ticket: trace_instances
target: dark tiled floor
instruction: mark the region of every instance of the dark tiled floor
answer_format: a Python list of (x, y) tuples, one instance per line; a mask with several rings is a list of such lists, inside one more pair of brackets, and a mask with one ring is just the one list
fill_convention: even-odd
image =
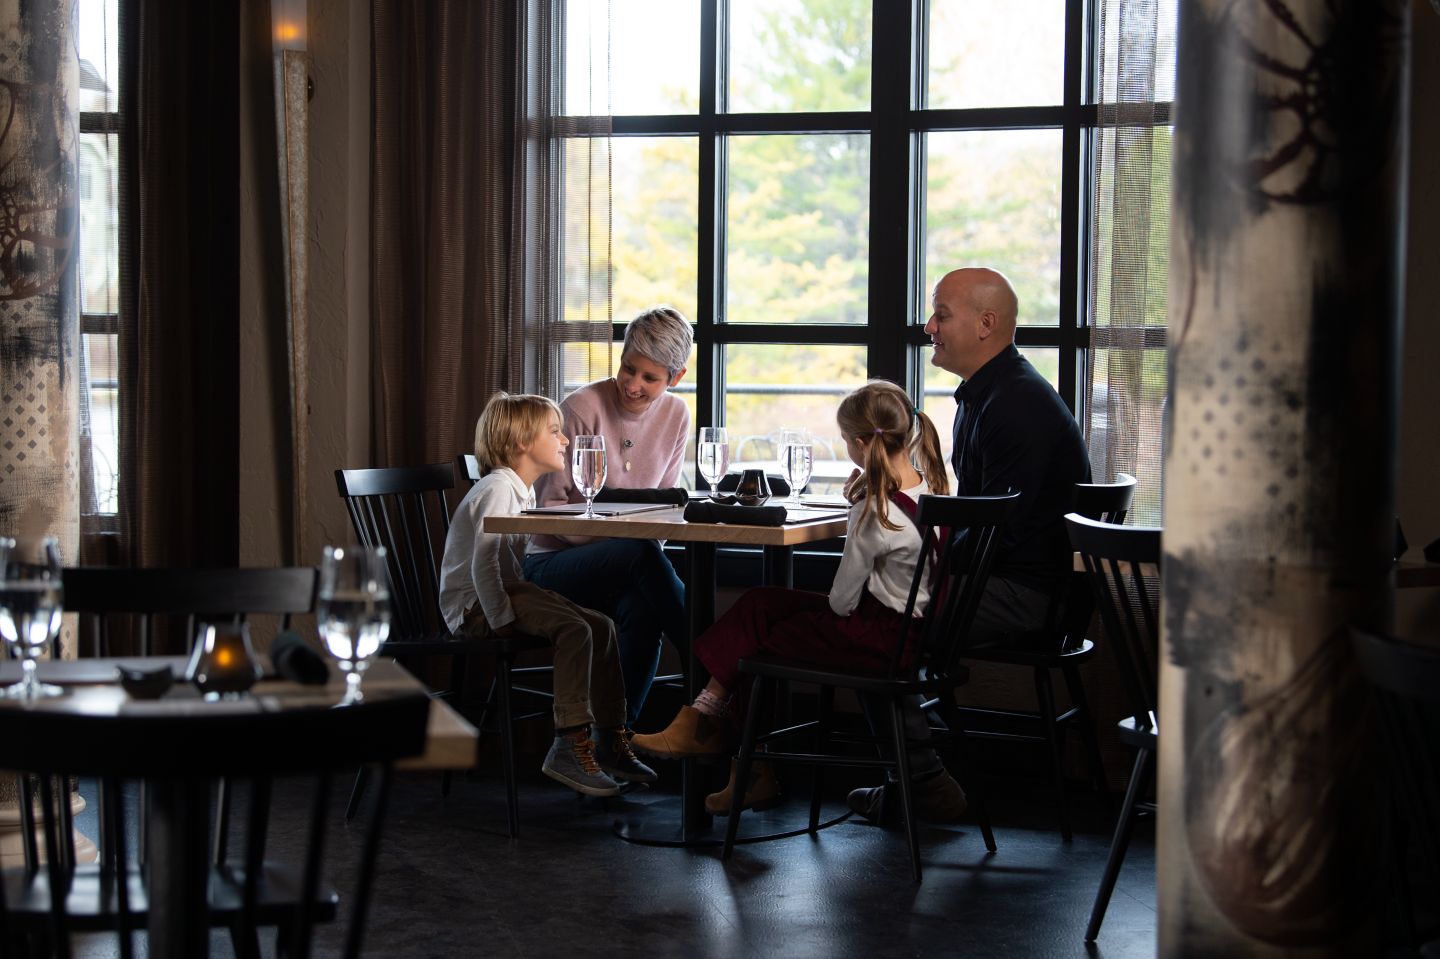
[[(1153, 830), (1139, 828), (1097, 948), (1088, 952), (1080, 940), (1108, 847), (1113, 808), (1090, 795), (1076, 796), (1078, 834), (1066, 845), (1052, 826), (1048, 803), (1021, 795), (993, 799), (998, 852), (989, 856), (973, 823), (923, 829), (924, 883), (911, 883), (902, 834), (853, 821), (834, 826), (813, 839), (804, 836), (743, 847), (728, 865), (711, 849), (689, 850), (631, 845), (612, 834), (617, 819), (674, 819), (675, 798), (658, 789), (615, 800), (581, 800), (536, 774), (522, 788), (523, 818), (520, 839), (505, 837), (503, 790), (496, 776), (457, 781), (449, 798), (441, 798), (437, 775), (402, 776), (394, 791), (366, 941), (366, 955), (393, 957), (556, 957), (653, 955), (698, 957), (823, 956), (1153, 957), (1155, 914)], [(803, 823), (808, 804), (797, 800), (765, 814), (746, 814), (746, 829), (786, 828)], [(358, 849), (361, 825), (339, 825), (343, 797), (335, 797), (336, 863), (341, 871)], [(316, 955), (339, 955), (340, 932), (327, 928), (320, 931)], [(299, 819), (280, 814), (273, 830), (277, 842), (296, 835)], [(229, 943), (217, 936), (214, 955), (230, 955)], [(99, 957), (111, 952), (97, 941), (84, 954)]]

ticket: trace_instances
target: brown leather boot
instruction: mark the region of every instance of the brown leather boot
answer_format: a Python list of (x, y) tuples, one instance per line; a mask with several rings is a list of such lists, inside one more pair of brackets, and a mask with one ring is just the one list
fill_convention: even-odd
[[(749, 782), (742, 804), (741, 809), (765, 809), (777, 805), (780, 800), (780, 787), (772, 765), (768, 762), (756, 760), (752, 762)], [(711, 815), (724, 816), (729, 814), (736, 778), (738, 762), (732, 758), (728, 783), (722, 790), (708, 795), (704, 802), (705, 811)]]
[(661, 758), (679, 758), (724, 755), (733, 752), (733, 732), (728, 722), (705, 714), (691, 706), (683, 706), (665, 730), (651, 734), (635, 734), (631, 740), (631, 745), (637, 752)]

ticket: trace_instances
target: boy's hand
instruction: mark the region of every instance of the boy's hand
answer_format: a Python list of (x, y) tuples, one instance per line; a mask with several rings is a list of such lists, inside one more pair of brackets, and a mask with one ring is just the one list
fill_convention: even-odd
[(862, 471), (857, 468), (852, 470), (843, 487), (842, 494), (849, 503), (856, 503), (865, 496), (865, 490)]

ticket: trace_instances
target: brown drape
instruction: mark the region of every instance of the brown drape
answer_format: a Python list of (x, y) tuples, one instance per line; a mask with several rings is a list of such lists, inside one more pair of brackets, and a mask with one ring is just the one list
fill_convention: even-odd
[(492, 391), (522, 388), (521, 371), (487, 360), (506, 339), (507, 257), (515, 93), (515, 12), (513, 2), (448, 0), (416, 5), (405, 0), (374, 0), (373, 11), (372, 291), (375, 465), (401, 465), (447, 460), (472, 446), (475, 418)]
[(133, 0), (121, 22), (121, 319), (119, 331), (121, 499), (121, 562), (130, 565), (234, 565), (238, 560), (238, 414), (239, 8), (234, 4), (175, 3), (171, 0)]

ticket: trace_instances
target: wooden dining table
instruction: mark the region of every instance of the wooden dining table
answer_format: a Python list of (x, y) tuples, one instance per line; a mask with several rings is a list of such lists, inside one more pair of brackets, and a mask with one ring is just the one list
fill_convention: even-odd
[[(392, 660), (375, 661), (363, 681), (364, 703), (341, 707), (346, 682), (335, 670), (326, 685), (303, 685), (269, 674), (241, 697), (207, 702), (192, 685), (178, 680), (186, 665), (183, 657), (123, 657), (44, 661), (37, 666), (40, 680), (64, 688), (64, 695), (31, 701), (0, 697), (0, 768), (88, 776), (118, 776), (145, 780), (149, 791), (147, 911), (150, 956), (191, 957), (206, 955), (209, 937), (206, 878), (211, 796), (208, 777), (286, 774), (311, 769), (343, 769), (369, 762), (394, 762), (402, 768), (452, 768), (473, 766), (479, 734), (445, 704), (431, 698), (422, 684)], [(171, 670), (178, 681), (157, 700), (131, 697), (116, 681), (118, 665)], [(0, 684), (19, 680), (19, 662), (0, 662)]]
[[(788, 586), (793, 584), (793, 556), (795, 548), (844, 535), (848, 525), (848, 510), (839, 505), (807, 503), (790, 513), (784, 526), (770, 526), (685, 521), (682, 507), (587, 519), (581, 515), (536, 513), (485, 517), (483, 529), (487, 532), (664, 540), (685, 545), (686, 554), (686, 610), (693, 641), (686, 672), (687, 694), (692, 700), (703, 686), (702, 668), (693, 652), (693, 642), (715, 619), (715, 553), (718, 546), (762, 547), (765, 585)], [(624, 825), (619, 831), (623, 838), (648, 844), (689, 846), (721, 843), (719, 838), (708, 835), (714, 821), (704, 808), (705, 787), (695, 760), (682, 760), (681, 816), (678, 827), (645, 822)]]

